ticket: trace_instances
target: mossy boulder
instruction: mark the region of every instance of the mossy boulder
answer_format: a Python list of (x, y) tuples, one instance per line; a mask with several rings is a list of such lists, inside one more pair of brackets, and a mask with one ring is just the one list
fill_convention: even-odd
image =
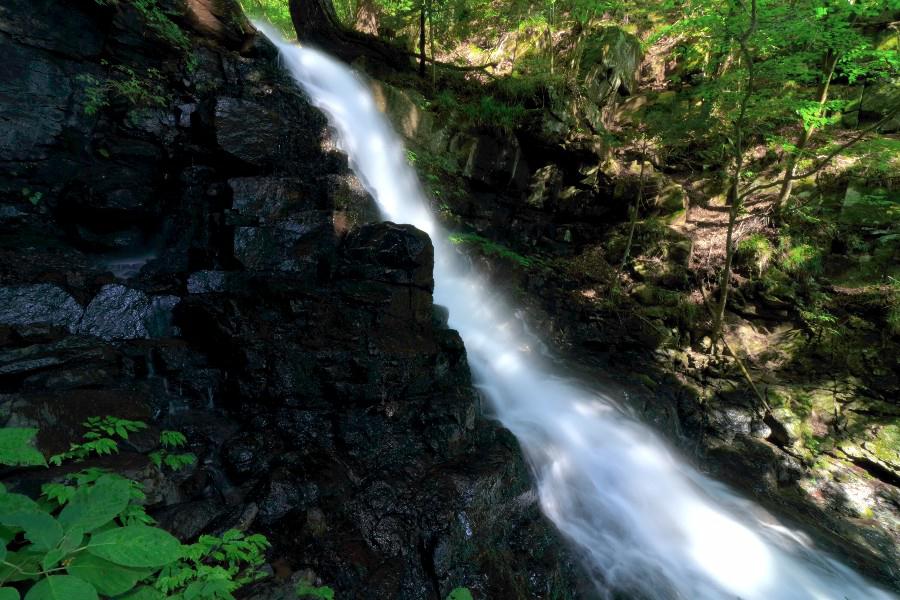
[(756, 276), (761, 276), (770, 265), (775, 254), (775, 250), (768, 238), (761, 234), (752, 234), (739, 242), (737, 246), (734, 259), (736, 267)]
[(655, 200), (656, 207), (664, 214), (670, 214), (687, 209), (688, 205), (688, 197), (683, 187), (679, 184), (673, 182), (669, 182), (662, 187)]
[(900, 193), (882, 188), (869, 188), (858, 182), (850, 182), (845, 193), (841, 208), (840, 221), (848, 225), (867, 226), (879, 227), (891, 225), (900, 221)]

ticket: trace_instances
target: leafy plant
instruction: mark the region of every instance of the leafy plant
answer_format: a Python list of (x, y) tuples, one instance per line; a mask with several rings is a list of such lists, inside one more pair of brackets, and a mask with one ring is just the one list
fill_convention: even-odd
[(316, 586), (307, 581), (301, 581), (298, 585), (295, 591), (299, 598), (313, 598), (323, 600), (334, 600), (335, 596), (334, 590), (328, 586)]
[(23, 188), (21, 191), (22, 196), (26, 198), (31, 204), (36, 206), (40, 203), (43, 198), (43, 193), (38, 191), (33, 191), (28, 188)]
[(534, 258), (525, 257), (506, 247), (474, 233), (461, 233), (448, 236), (451, 243), (458, 245), (466, 245), (475, 247), (485, 254), (495, 256), (512, 261), (524, 267), (529, 267), (537, 265), (540, 261)]
[(473, 600), (473, 596), (471, 592), (468, 588), (459, 587), (452, 590), (450, 594), (448, 595), (447, 600)]
[(103, 6), (118, 6), (126, 3), (132, 5), (142, 17), (149, 29), (162, 40), (173, 46), (184, 49), (189, 45), (188, 38), (172, 19), (175, 14), (165, 10), (159, 5), (158, 0), (94, 0), (96, 4)]
[[(0, 484), (0, 567), (0, 599), (19, 599), (19, 589), (27, 588), (26, 600), (97, 600), (102, 597), (126, 600), (233, 600), (234, 591), (265, 576), (261, 569), (268, 543), (264, 536), (229, 530), (219, 536), (203, 536), (194, 544), (184, 545), (167, 532), (152, 525), (153, 520), (144, 509), (145, 496), (137, 482), (97, 469), (88, 469), (69, 476), (64, 483), (55, 482), (43, 485), (41, 497), (36, 501), (22, 494), (11, 493)], [(19, 466), (44, 464), (39, 452), (31, 445), (37, 429), (5, 428), (0, 429), (0, 464)], [(127, 439), (129, 434), (147, 427), (143, 423), (110, 417), (94, 417), (85, 424), (92, 439), (71, 449), (72, 458), (92, 454), (97, 448), (86, 450), (90, 443), (102, 440)], [(178, 447), (187, 442), (180, 433), (168, 431), (161, 438), (166, 447)], [(100, 448), (105, 452), (110, 447), (106, 441)]]
[(92, 455), (108, 455), (118, 452), (118, 443), (115, 437), (124, 440), (129, 439), (129, 434), (146, 429), (147, 425), (140, 421), (133, 421), (109, 416), (104, 417), (91, 417), (83, 423), (86, 431), (83, 435), (83, 442), (71, 444), (68, 451), (49, 457), (50, 464), (58, 466), (67, 460), (81, 461)]
[(805, 276), (817, 274), (822, 270), (822, 250), (812, 243), (801, 243), (794, 246), (789, 237), (784, 237), (781, 241), (783, 256), (781, 263), (781, 267), (787, 272), (792, 274)]
[[(86, 115), (92, 116), (109, 106), (112, 100), (117, 99), (123, 101), (132, 106), (164, 106), (167, 100), (163, 86), (161, 73), (156, 68), (148, 68), (144, 73), (140, 74), (133, 69), (125, 65), (115, 65), (111, 67), (113, 77), (103, 80), (89, 74), (78, 75), (77, 80), (85, 84), (84, 92), (86, 97), (84, 105), (84, 111)], [(102, 64), (108, 66), (109, 62), (103, 61)]]
[(174, 470), (179, 470), (196, 462), (196, 456), (192, 453), (172, 453), (172, 449), (183, 447), (188, 442), (182, 433), (175, 431), (162, 431), (160, 437), (161, 449), (153, 452), (148, 455), (149, 458), (154, 465), (160, 468), (164, 466)]

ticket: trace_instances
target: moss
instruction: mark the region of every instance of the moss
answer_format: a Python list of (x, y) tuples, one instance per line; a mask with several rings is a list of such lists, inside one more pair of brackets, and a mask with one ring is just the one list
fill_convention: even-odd
[(765, 235), (758, 233), (754, 233), (739, 242), (736, 249), (735, 256), (736, 265), (745, 267), (750, 271), (758, 276), (762, 275), (771, 263), (775, 250), (773, 245)]
[(566, 269), (569, 273), (577, 278), (595, 282), (605, 282), (610, 280), (615, 276), (615, 272), (613, 268), (606, 259), (603, 249), (599, 246), (593, 246), (586, 249), (580, 254), (569, 260), (564, 263)]
[(788, 273), (803, 275), (814, 275), (821, 272), (823, 264), (823, 250), (809, 243), (803, 243), (795, 246), (791, 246), (789, 240), (785, 245), (783, 257), (781, 261), (781, 267)]
[(887, 463), (895, 465), (900, 464), (900, 424), (892, 423), (879, 428), (873, 440), (867, 446), (870, 451), (879, 459)]
[(640, 383), (648, 388), (648, 389), (653, 390), (657, 389), (658, 384), (655, 380), (648, 376), (644, 374), (639, 374), (635, 377)]

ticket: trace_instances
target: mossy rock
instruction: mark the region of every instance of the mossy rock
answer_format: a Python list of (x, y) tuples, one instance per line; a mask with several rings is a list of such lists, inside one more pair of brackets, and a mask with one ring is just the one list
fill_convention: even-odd
[(843, 224), (851, 225), (880, 227), (892, 225), (900, 221), (900, 193), (883, 189), (871, 189), (852, 183), (847, 186), (841, 209), (840, 220)]
[(755, 275), (760, 276), (764, 273), (771, 263), (775, 253), (775, 249), (771, 242), (763, 234), (752, 234), (738, 243), (734, 258), (736, 267)]
[(631, 293), (634, 298), (641, 304), (644, 306), (653, 306), (657, 300), (657, 292), (656, 288), (648, 284), (640, 284), (633, 289)]
[(673, 182), (666, 185), (659, 193), (656, 198), (655, 205), (662, 213), (667, 214), (674, 213), (679, 211), (686, 210), (688, 201), (687, 195), (683, 187), (679, 184)]

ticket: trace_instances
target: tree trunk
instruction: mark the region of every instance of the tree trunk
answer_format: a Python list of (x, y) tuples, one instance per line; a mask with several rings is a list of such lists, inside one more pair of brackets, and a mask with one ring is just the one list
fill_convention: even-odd
[(419, 40), (418, 44), (419, 48), (419, 75), (423, 78), (426, 74), (426, 4), (425, 0), (422, 0), (420, 8), (419, 29)]
[[(797, 142), (795, 151), (787, 156), (784, 179), (778, 196), (773, 207), (773, 212), (777, 218), (790, 197), (792, 190), (797, 159), (806, 147), (815, 130), (815, 124), (805, 127)], [(829, 52), (826, 56), (823, 68), (823, 78), (818, 91), (818, 107), (816, 117), (820, 116), (827, 102), (830, 86), (838, 59), (838, 54)]]
[(727, 301), (730, 289), (730, 282), (734, 253), (734, 245), (733, 241), (735, 225), (739, 214), (741, 201), (738, 192), (738, 188), (742, 166), (739, 160), (728, 195), (730, 200), (730, 206), (725, 245), (725, 262), (721, 276), (719, 301), (715, 310), (712, 335), (712, 346), (711, 351), (715, 351), (717, 341), (722, 328)]
[(428, 0), (428, 25), (432, 66), (432, 91), (436, 92), (436, 83), (437, 77), (436, 73), (437, 61), (435, 46), (435, 36), (433, 16), (434, 12), (434, 0)]
[(638, 192), (634, 203), (631, 209), (629, 234), (622, 260), (618, 272), (621, 273), (626, 267), (633, 241), (637, 220), (638, 212), (643, 199), (645, 172), (645, 151), (641, 152), (641, 160)]
[(331, 37), (342, 31), (343, 27), (338, 20), (333, 4), (331, 0), (290, 0), (289, 5), (292, 20), (299, 40), (314, 40)]
[(345, 28), (338, 19), (331, 0), (288, 0), (292, 21), (300, 41), (318, 46), (336, 55), (346, 62), (351, 62), (361, 57), (368, 57), (374, 60), (374, 66), (383, 65), (395, 70), (404, 70), (409, 68), (409, 59), (404, 51), (367, 34)]
[(740, 52), (746, 66), (747, 72), (746, 88), (740, 103), (739, 115), (733, 126), (733, 146), (734, 170), (730, 178), (729, 193), (730, 206), (725, 245), (725, 262), (721, 276), (719, 301), (713, 318), (712, 341), (711, 352), (716, 352), (717, 342), (723, 325), (726, 306), (730, 288), (730, 279), (734, 254), (734, 229), (742, 204), (742, 196), (739, 190), (744, 160), (744, 146), (745, 120), (749, 101), (753, 93), (755, 73), (753, 59), (748, 44), (758, 25), (757, 0), (751, 0), (750, 9), (750, 23), (738, 41)]
[(354, 17), (354, 30), (374, 36), (378, 36), (379, 26), (379, 12), (373, 0), (359, 0)]

